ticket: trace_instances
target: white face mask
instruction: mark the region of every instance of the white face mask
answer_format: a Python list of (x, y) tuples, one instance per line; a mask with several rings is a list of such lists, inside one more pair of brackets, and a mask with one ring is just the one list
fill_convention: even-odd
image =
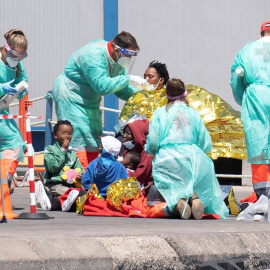
[(158, 83), (156, 85), (150, 84), (149, 84), (145, 86), (145, 90), (150, 91), (156, 90), (156, 88), (157, 88), (159, 84), (161, 79), (159, 79)]
[(128, 68), (129, 67), (132, 60), (130, 57), (122, 57), (118, 59), (117, 63), (124, 68)]
[(7, 57), (6, 60), (9, 66), (12, 68), (17, 66), (19, 61), (13, 60), (9, 57)]
[(129, 148), (129, 150), (134, 148), (135, 144), (132, 143), (132, 141), (126, 141), (128, 142), (123, 142), (123, 144), (128, 150)]

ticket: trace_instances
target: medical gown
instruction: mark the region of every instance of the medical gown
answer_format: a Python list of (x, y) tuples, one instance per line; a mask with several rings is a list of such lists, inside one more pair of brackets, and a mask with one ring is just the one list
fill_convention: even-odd
[(165, 106), (158, 108), (154, 113), (149, 128), (149, 134), (147, 138), (146, 152), (156, 155), (153, 161), (153, 169), (152, 173), (156, 187), (165, 199), (168, 206), (171, 211), (178, 202), (180, 198), (189, 198), (195, 191), (198, 195), (204, 207), (206, 213), (210, 213), (219, 214), (221, 218), (225, 218), (228, 214), (228, 209), (223, 201), (221, 197), (221, 190), (215, 174), (213, 161), (205, 154), (212, 150), (212, 142), (209, 134), (205, 127), (201, 117), (197, 111), (189, 107), (183, 101), (176, 101), (167, 111)]
[(99, 109), (102, 96), (113, 93), (120, 99), (126, 100), (139, 89), (129, 86), (130, 77), (126, 74), (126, 70), (113, 60), (110, 55), (107, 48), (107, 42), (99, 39), (92, 42), (84, 46), (71, 55), (65, 67), (65, 71), (55, 80), (53, 87), (53, 96), (58, 120), (70, 120), (74, 128), (74, 133), (69, 146), (76, 147), (85, 146), (92, 147), (96, 149), (100, 143), (100, 137), (103, 131), (102, 127), (101, 110)]
[[(0, 138), (8, 139), (5, 141), (0, 141), (1, 159), (6, 159), (24, 161), (24, 154), (25, 144), (18, 127), (14, 119), (2, 119), (0, 122)], [(16, 75), (17, 67), (12, 68), (7, 65), (0, 59), (0, 97), (3, 97), (5, 94), (1, 87), (1, 84), (8, 82), (14, 79), (16, 79), (12, 85), (13, 88), (22, 81), (27, 81), (27, 76), (23, 65), (20, 61), (18, 64), (21, 70), (19, 78)], [(9, 114), (9, 110), (8, 108), (1, 111), (0, 110), (0, 114)], [(25, 95), (26, 95), (27, 91), (21, 96), (17, 98), (20, 99)]]
[[(231, 69), (231, 77), (230, 82), (233, 92), (234, 97), (237, 103), (242, 106), (241, 115), (241, 119), (244, 125), (248, 156), (248, 162), (254, 164), (270, 164), (270, 130), (269, 126), (270, 114), (270, 37), (267, 36), (253, 42), (249, 42), (236, 56)], [(241, 66), (244, 70), (244, 77), (238, 77), (235, 72), (237, 66)]]

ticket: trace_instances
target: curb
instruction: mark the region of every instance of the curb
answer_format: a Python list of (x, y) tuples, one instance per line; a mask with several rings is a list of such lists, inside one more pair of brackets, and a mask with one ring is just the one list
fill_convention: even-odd
[(230, 260), (240, 258), (244, 261), (245, 269), (267, 269), (270, 265), (270, 232), (242, 233), (226, 233), (204, 234), (195, 232), (194, 234), (190, 234), (175, 236), (156, 236), (92, 237), (66, 238), (62, 237), (23, 239), (0, 239), (0, 269), (18, 269), (22, 270), (37, 269), (130, 269), (195, 269), (199, 264), (221, 260)]

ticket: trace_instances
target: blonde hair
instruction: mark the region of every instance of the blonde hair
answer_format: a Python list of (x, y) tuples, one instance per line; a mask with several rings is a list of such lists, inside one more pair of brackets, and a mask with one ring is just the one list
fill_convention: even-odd
[[(18, 47), (27, 50), (28, 44), (27, 40), (23, 32), (23, 31), (16, 29), (12, 29), (8, 31), (8, 32), (4, 34), (4, 38), (5, 38), (7, 43), (12, 50), (15, 50), (17, 46)], [(5, 60), (6, 58), (6, 52), (3, 45), (3, 47), (0, 48), (1, 54), (2, 52), (2, 60), (7, 64)], [(19, 66), (17, 66), (17, 70), (16, 75), (17, 79), (21, 74), (21, 70)]]
[(15, 50), (16, 47), (19, 47), (23, 49), (27, 50), (28, 45), (27, 40), (25, 37), (24, 33), (20, 30), (14, 29), (10, 29), (5, 35), (4, 33), (4, 38), (5, 38), (8, 44), (12, 50)]

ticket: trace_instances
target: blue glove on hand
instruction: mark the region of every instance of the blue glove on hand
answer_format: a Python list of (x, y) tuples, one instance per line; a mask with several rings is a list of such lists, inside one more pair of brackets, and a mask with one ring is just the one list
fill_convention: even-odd
[(26, 89), (18, 92), (18, 96), (20, 96), (24, 95), (24, 94), (27, 90)]
[(15, 81), (14, 79), (6, 83), (1, 84), (1, 86), (4, 92), (5, 93), (13, 96), (13, 95), (17, 93), (17, 89), (12, 87), (11, 88), (11, 84)]

